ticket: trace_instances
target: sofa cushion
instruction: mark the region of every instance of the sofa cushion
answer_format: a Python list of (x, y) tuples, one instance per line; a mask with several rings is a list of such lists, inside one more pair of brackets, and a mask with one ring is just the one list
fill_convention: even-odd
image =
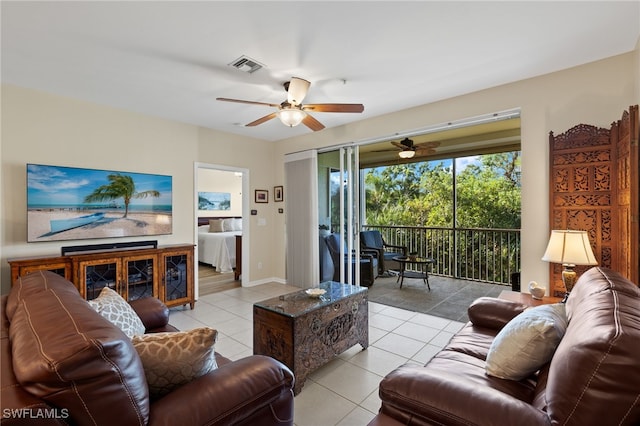
[(567, 328), (567, 322), (564, 303), (539, 306), (526, 310), (507, 323), (493, 341), (487, 355), (486, 364), (486, 370), (489, 375), (505, 379), (516, 380), (522, 380), (538, 370), (545, 364), (550, 361)]
[(157, 398), (170, 392), (174, 389), (191, 381), (196, 378), (205, 374), (217, 367), (214, 348), (217, 337), (217, 331), (207, 327), (178, 332), (156, 333), (133, 337), (133, 344), (141, 359), (152, 398)]
[[(147, 385), (140, 360), (129, 338), (119, 329), (97, 313), (77, 292), (68, 294), (50, 288), (21, 299), (17, 305), (9, 327), (14, 372), (18, 381), (26, 391), (54, 406), (68, 409), (72, 424), (83, 425), (94, 425), (98, 419), (113, 418), (114, 408), (117, 409), (119, 424), (146, 424), (149, 416), (149, 402)], [(67, 285), (73, 287), (71, 283), (59, 277)]]
[(104, 287), (97, 298), (88, 302), (98, 313), (120, 329), (130, 338), (136, 335), (140, 335), (145, 333), (145, 327), (140, 318), (130, 305), (115, 291), (108, 287)]

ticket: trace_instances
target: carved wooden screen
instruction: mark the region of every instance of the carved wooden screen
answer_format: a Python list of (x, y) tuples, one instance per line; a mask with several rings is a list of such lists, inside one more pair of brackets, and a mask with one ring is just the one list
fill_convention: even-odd
[(639, 212), (640, 206), (638, 192), (639, 188), (638, 163), (638, 105), (630, 107), (629, 112), (625, 111), (621, 120), (612, 124), (611, 133), (611, 140), (617, 148), (617, 198), (615, 202), (618, 211), (617, 230), (616, 234), (619, 238), (615, 247), (616, 252), (614, 256), (616, 263), (615, 268), (635, 283), (640, 284), (638, 273), (640, 259), (638, 251), (639, 240)]
[[(587, 230), (595, 256), (601, 266), (611, 267), (611, 247), (612, 243), (611, 232), (612, 213), (611, 192), (612, 184), (611, 180), (613, 163), (609, 129), (580, 124), (555, 137), (551, 131), (550, 138), (551, 168), (550, 183), (551, 229)], [(561, 277), (562, 266), (558, 264), (551, 264), (550, 285), (550, 295), (561, 295), (565, 291)], [(584, 271), (585, 267), (575, 267), (579, 275)]]
[[(637, 106), (630, 108), (632, 119), (626, 110), (621, 120), (613, 124), (611, 129), (600, 128), (584, 124), (580, 124), (557, 136), (550, 133), (550, 157), (551, 161), (550, 180), (550, 221), (551, 229), (587, 230), (598, 265), (617, 270), (638, 284), (638, 146)], [(550, 264), (550, 295), (562, 295), (565, 291), (561, 277), (562, 265)], [(575, 268), (579, 275), (589, 267), (579, 266)]]

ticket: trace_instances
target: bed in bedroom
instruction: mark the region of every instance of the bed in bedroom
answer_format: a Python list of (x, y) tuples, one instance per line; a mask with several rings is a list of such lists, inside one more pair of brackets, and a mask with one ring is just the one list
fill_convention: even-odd
[(241, 271), (241, 253), (242, 219), (235, 217), (228, 217), (224, 218), (218, 217), (198, 217), (198, 261), (215, 267), (218, 272), (224, 273), (235, 271), (235, 280), (239, 279)]

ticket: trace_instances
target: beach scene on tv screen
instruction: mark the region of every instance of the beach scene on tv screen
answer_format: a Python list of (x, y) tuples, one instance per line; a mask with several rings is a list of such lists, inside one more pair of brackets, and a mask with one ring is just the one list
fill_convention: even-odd
[(27, 228), (28, 242), (88, 239), (172, 234), (172, 177), (163, 175), (31, 164), (27, 164)]

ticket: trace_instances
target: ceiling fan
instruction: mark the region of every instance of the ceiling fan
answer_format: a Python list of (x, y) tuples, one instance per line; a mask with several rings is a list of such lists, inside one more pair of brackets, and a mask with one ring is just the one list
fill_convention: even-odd
[(441, 142), (427, 142), (418, 144), (414, 144), (414, 141), (406, 137), (404, 139), (398, 142), (394, 141), (390, 141), (392, 145), (400, 150), (398, 153), (399, 157), (405, 159), (413, 158), (417, 154), (420, 156), (424, 156), (429, 155), (437, 153), (436, 152), (435, 148), (439, 146)]
[(298, 126), (301, 122), (310, 129), (316, 131), (322, 130), (325, 126), (308, 113), (311, 112), (328, 112), (351, 113), (362, 113), (365, 107), (361, 104), (324, 103), (322, 104), (302, 104), (310, 86), (310, 82), (300, 78), (292, 77), (290, 81), (284, 83), (284, 87), (287, 92), (287, 100), (279, 104), (243, 100), (226, 98), (215, 98), (219, 101), (242, 103), (254, 105), (263, 105), (277, 108), (278, 110), (247, 124), (248, 127), (256, 126), (277, 117), (286, 125), (290, 127)]

